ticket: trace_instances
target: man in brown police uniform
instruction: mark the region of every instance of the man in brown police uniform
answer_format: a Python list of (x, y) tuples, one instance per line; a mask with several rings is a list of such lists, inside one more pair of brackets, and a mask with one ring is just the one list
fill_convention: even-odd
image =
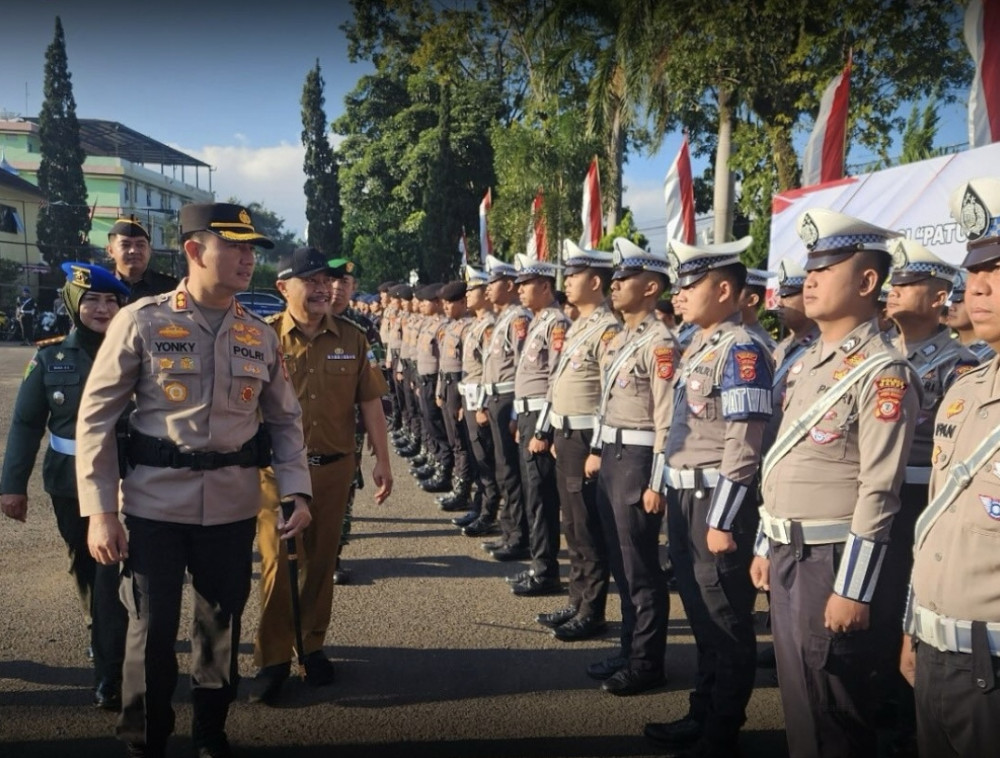
[(579, 315), (565, 335), (565, 342), (548, 389), (546, 416), (538, 421), (543, 429), (552, 433), (556, 457), (556, 477), (564, 533), (570, 561), (569, 578), (569, 603), (565, 608), (539, 615), (536, 621), (552, 628), (555, 637), (563, 642), (588, 639), (604, 631), (609, 578), (606, 544), (596, 502), (596, 479), (584, 477), (584, 468), (593, 434), (594, 418), (601, 400), (600, 363), (608, 344), (622, 327), (604, 300), (612, 272), (614, 258), (610, 253), (582, 249), (568, 239), (563, 244), (564, 287), (568, 301), (578, 309)]
[[(193, 594), (192, 656), (192, 738), (200, 757), (230, 756), (224, 725), (238, 682), (237, 661), (242, 612), (250, 590), (253, 540), (260, 496), (258, 467), (272, 463), (282, 497), (296, 502), (292, 516), (277, 523), (284, 539), (293, 537), (308, 526), (311, 489), (301, 427), (301, 411), (285, 369), (276, 335), (261, 319), (240, 306), (233, 296), (249, 284), (255, 263), (254, 245), (272, 247), (271, 241), (256, 232), (247, 209), (233, 204), (185, 205), (180, 212), (180, 233), (189, 275), (173, 292), (143, 299), (123, 309), (112, 322), (90, 374), (77, 420), (77, 475), (81, 514), (90, 517), (88, 544), (95, 559), (105, 565), (124, 560), (121, 595), (130, 615), (122, 691), (123, 708), (116, 730), (135, 756), (162, 756), (175, 723), (171, 702), (177, 679), (176, 643), (185, 573), (190, 574)], [(130, 435), (122, 449), (127, 458), (125, 478), (121, 482), (115, 422), (134, 399)], [(119, 520), (119, 487), (128, 536)]]
[(621, 600), (622, 624), (620, 653), (588, 667), (587, 674), (603, 680), (603, 691), (626, 697), (661, 685), (664, 681), (664, 661), (669, 598), (659, 556), (659, 537), (667, 501), (662, 493), (663, 452), (671, 417), (673, 379), (680, 357), (672, 334), (655, 315), (655, 303), (669, 286), (666, 257), (647, 252), (625, 238), (614, 239), (615, 270), (612, 277), (611, 301), (623, 320), (624, 328), (610, 341), (602, 361), (602, 393), (592, 445), (594, 449), (585, 464), (585, 475), (598, 477), (598, 510), (604, 526), (610, 566)]
[(685, 353), (675, 388), (673, 415), (665, 455), (664, 483), (667, 488), (669, 553), (679, 592), (694, 635), (698, 656), (697, 673), (686, 716), (672, 722), (647, 724), (645, 736), (671, 749), (691, 748), (691, 756), (728, 756), (738, 752), (738, 732), (745, 720), (756, 668), (756, 639), (752, 612), (757, 593), (748, 575), (758, 523), (756, 484), (764, 432), (771, 415), (773, 366), (768, 343), (756, 331), (742, 324), (747, 269), (739, 258), (753, 240), (746, 237), (729, 243), (694, 246), (671, 240), (670, 255), (686, 317), (701, 327)]
[(464, 333), (462, 348), (462, 366), (463, 376), (461, 388), (464, 396), (463, 420), (466, 425), (476, 468), (478, 485), (474, 501), (468, 514), (452, 521), (461, 528), (464, 535), (470, 537), (484, 536), (498, 530), (497, 517), (500, 495), (497, 479), (494, 443), (488, 417), (480, 417), (478, 412), (484, 409), (485, 397), (482, 380), (484, 354), (496, 320), (492, 304), (485, 294), (489, 276), (483, 271), (466, 265), (466, 304), (469, 311), (475, 314), (474, 322)]
[[(942, 401), (936, 419), (928, 507), (917, 522), (911, 596), (907, 608), (901, 668), (915, 690), (918, 747), (922, 756), (948, 757), (993, 755), (1000, 740), (1000, 550), (1000, 456), (998, 362), (996, 358), (956, 380)], [(969, 271), (965, 298), (977, 337), (1000, 349), (1000, 180), (990, 178), (973, 179), (958, 188), (951, 199), (952, 213), (968, 237), (967, 254), (962, 265)]]
[(524, 504), (520, 465), (520, 453), (512, 428), (516, 366), (526, 338), (532, 314), (517, 303), (514, 267), (492, 256), (487, 256), (488, 275), (487, 296), (499, 311), (483, 355), (483, 409), (476, 412), (477, 422), (484, 425), (488, 423), (493, 436), (498, 483), (504, 502), (500, 512), (501, 540), (485, 543), (484, 547), (496, 560), (505, 561), (528, 559), (528, 527)]
[[(298, 551), (300, 608), (303, 650), (297, 652), (304, 661), (306, 683), (317, 687), (333, 682), (333, 666), (322, 650), (331, 616), (334, 571), (348, 499), (355, 474), (355, 407), (357, 403), (377, 457), (372, 477), (377, 489), (374, 499), (380, 504), (391, 492), (392, 482), (381, 396), (388, 390), (362, 330), (346, 319), (329, 314), (334, 284), (346, 275), (345, 267), (333, 268), (323, 253), (313, 247), (302, 247), (280, 262), (276, 286), (287, 302), (286, 310), (268, 320), (278, 337), (285, 364), (300, 403), (313, 497), (311, 504), (312, 523), (302, 537)], [(257, 539), (261, 557), (261, 610), (255, 643), (255, 662), (261, 668), (251, 687), (250, 701), (273, 702), (289, 673), (295, 642), (287, 561), (282, 558), (278, 530), (280, 493), (273, 469), (261, 473), (262, 498), (257, 523)]]
[(898, 494), (919, 411), (921, 385), (906, 361), (879, 330), (877, 297), (891, 263), (887, 245), (898, 233), (826, 209), (811, 209), (799, 220), (799, 233), (808, 250), (804, 295), (805, 313), (817, 323), (822, 336), (788, 371), (782, 425), (762, 467), (761, 537), (757, 555), (750, 571), (756, 587), (770, 589), (771, 619), (789, 751), (792, 756), (874, 755), (875, 748), (870, 681), (880, 637), (892, 631), (879, 626), (878, 606), (885, 602), (879, 576), (888, 545), (893, 517), (900, 508)]
[(467, 285), (463, 280), (444, 284), (438, 292), (447, 321), (441, 331), (439, 368), (436, 395), (441, 411), (454, 463), (452, 471), (452, 491), (437, 498), (443, 511), (461, 511), (467, 509), (474, 477), (475, 462), (472, 456), (468, 430), (464, 420), (464, 397), (461, 387), (463, 372), (462, 348), (465, 334), (472, 325), (473, 319), (469, 316), (466, 304)]
[(109, 230), (107, 252), (115, 264), (114, 275), (131, 289), (129, 302), (134, 302), (140, 298), (172, 291), (177, 285), (177, 280), (171, 276), (158, 273), (149, 267), (151, 256), (150, 237), (148, 232), (134, 216), (118, 219)]
[(558, 362), (570, 322), (555, 298), (556, 266), (518, 254), (516, 260), (518, 293), (521, 304), (532, 313), (532, 319), (516, 369), (514, 410), (517, 415), (517, 433), (520, 450), (521, 478), (531, 557), (530, 567), (510, 578), (512, 592), (520, 597), (562, 593), (557, 557), (560, 542), (559, 523), (559, 498), (555, 475), (555, 462), (551, 455), (552, 429), (545, 424), (546, 404), (550, 377)]
[(945, 325), (952, 331), (953, 336), (973, 353), (979, 362), (985, 362), (990, 360), (997, 354), (988, 344), (977, 337), (965, 304), (965, 298), (967, 274), (963, 271), (959, 271), (954, 281), (947, 314), (944, 320)]

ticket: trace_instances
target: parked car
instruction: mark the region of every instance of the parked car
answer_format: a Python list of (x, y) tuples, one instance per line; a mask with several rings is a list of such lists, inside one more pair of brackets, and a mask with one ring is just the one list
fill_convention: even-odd
[(258, 315), (264, 317), (283, 311), (286, 305), (284, 299), (278, 295), (268, 291), (256, 290), (237, 293), (235, 297), (241, 305), (253, 311)]

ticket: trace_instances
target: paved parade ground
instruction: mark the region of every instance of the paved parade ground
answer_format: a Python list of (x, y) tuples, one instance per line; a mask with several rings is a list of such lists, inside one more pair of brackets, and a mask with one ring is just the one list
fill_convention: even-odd
[[(684, 716), (694, 668), (694, 647), (678, 596), (672, 592), (666, 688), (624, 699), (605, 694), (583, 673), (586, 665), (612, 653), (619, 631), (617, 594), (608, 599), (609, 628), (603, 639), (563, 644), (533, 621), (535, 614), (565, 605), (565, 597), (519, 598), (512, 594), (503, 578), (524, 568), (524, 563), (500, 564), (480, 549), (480, 540), (463, 537), (429, 495), (416, 488), (405, 461), (393, 456), (396, 490), (386, 505), (375, 507), (369, 488), (358, 493), (353, 531), (343, 562), (352, 572), (352, 584), (335, 588), (334, 614), (325, 649), (336, 665), (336, 682), (327, 688), (310, 688), (296, 678), (285, 684), (279, 707), (247, 704), (245, 686), (230, 712), (228, 735), (239, 756), (405, 756), (411, 758), (566, 758), (663, 755), (641, 736), (645, 722), (670, 720)], [(115, 715), (91, 707), (92, 672), (85, 654), (88, 638), (68, 575), (64, 544), (58, 535), (50, 502), (40, 486), (41, 453), (31, 484), (27, 524), (0, 520), (0, 757), (65, 756), (75, 758), (124, 755), (124, 747), (111, 736)], [(785, 756), (786, 750), (774, 671), (760, 671), (741, 743), (744, 756)], [(182, 675), (176, 696), (177, 731), (168, 748), (168, 756), (190, 755), (190, 699), (187, 678), (189, 603), (186, 599), (178, 648)], [(5, 442), (15, 396), (31, 348), (4, 346), (0, 348), (0, 430)], [(253, 676), (252, 643), (259, 613), (256, 581), (244, 619), (240, 673)], [(560, 556), (564, 579), (567, 568), (564, 551)]]

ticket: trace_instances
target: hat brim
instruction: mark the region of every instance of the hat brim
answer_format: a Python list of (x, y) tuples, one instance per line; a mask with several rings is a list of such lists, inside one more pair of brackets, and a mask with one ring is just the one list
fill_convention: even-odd
[(612, 281), (618, 281), (632, 277), (642, 273), (646, 270), (642, 268), (634, 268), (631, 267), (627, 268), (616, 268), (612, 275)]
[(936, 279), (950, 287), (952, 279), (934, 275), (930, 272), (903, 272), (894, 272), (890, 279), (890, 285), (908, 285), (932, 279)]
[(981, 240), (967, 244), (967, 254), (962, 264), (962, 267), (968, 269), (992, 262), (1000, 259), (1000, 238), (994, 237), (987, 240)]
[[(244, 233), (228, 231), (220, 231), (207, 229), (202, 231), (207, 231), (227, 241), (245, 243), (267, 249), (273, 249), (275, 245), (273, 241), (255, 232), (251, 233)], [(186, 237), (195, 232), (190, 232), (185, 235)]]
[(679, 276), (677, 280), (677, 286), (681, 289), (689, 287), (695, 284), (706, 276), (712, 269), (703, 269), (696, 272)]
[(303, 272), (298, 272), (290, 271), (287, 273), (278, 276), (277, 279), (284, 281), (293, 278), (306, 278), (314, 275), (318, 273), (326, 273), (333, 276), (332, 270), (327, 266), (322, 266)]
[(849, 250), (840, 250), (826, 251), (816, 254), (810, 253), (803, 267), (808, 272), (827, 268), (850, 258), (859, 251), (853, 249)]

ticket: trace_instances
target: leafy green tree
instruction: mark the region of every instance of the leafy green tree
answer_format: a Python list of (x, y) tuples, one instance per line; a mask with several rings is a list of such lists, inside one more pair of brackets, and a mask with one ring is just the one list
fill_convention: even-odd
[(304, 169), (306, 177), (304, 187), (308, 228), (308, 243), (333, 257), (340, 257), (342, 250), (342, 213), (337, 163), (327, 135), (327, 122), (324, 109), (325, 99), (323, 92), (324, 86), (319, 60), (307, 74), (301, 99), (303, 128), (302, 141), (305, 148)]
[(261, 248), (258, 254), (265, 263), (274, 264), (283, 257), (290, 255), (297, 245), (295, 234), (285, 228), (285, 220), (259, 202), (255, 201), (247, 203), (236, 197), (231, 197), (225, 202), (245, 206), (250, 213), (256, 230), (273, 241), (275, 245), (273, 249), (269, 250)]
[(48, 201), (39, 214), (37, 226), (38, 247), (54, 270), (64, 261), (73, 260), (90, 252), (86, 242), (91, 223), (83, 171), (85, 155), (80, 143), (80, 133), (67, 58), (64, 33), (60, 18), (56, 17), (54, 39), (47, 49), (44, 82), (44, 100), (39, 117), (40, 163), (38, 171), (38, 185)]

